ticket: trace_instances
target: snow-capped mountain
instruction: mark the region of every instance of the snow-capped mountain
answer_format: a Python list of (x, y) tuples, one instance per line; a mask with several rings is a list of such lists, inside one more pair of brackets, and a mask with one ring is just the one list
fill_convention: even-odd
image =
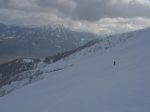
[(51, 27), (27, 27), (4, 25), (5, 24), (0, 24), (0, 61), (3, 60), (11, 58), (22, 57), (43, 57), (57, 54), (57, 53), (66, 51), (74, 49), (79, 47), (92, 40), (97, 38), (97, 36), (93, 34), (85, 32), (80, 32), (72, 31), (63, 27), (64, 26), (59, 26), (55, 28)]
[[(55, 62), (53, 57), (48, 57), (39, 61), (30, 72), (29, 74), (34, 74), (37, 70), (39, 74), (38, 76), (32, 75), (36, 77), (29, 79), (25, 79), (13, 82), (10, 84), (3, 86), (2, 89), (8, 91), (12, 88), (19, 88), (7, 95), (0, 98), (0, 111), (5, 112), (71, 112), (143, 112), (150, 112), (150, 91), (149, 87), (150, 83), (150, 58), (149, 60), (150, 54), (149, 50), (150, 48), (150, 28), (142, 30), (118, 35), (110, 36), (92, 44), (88, 44), (91, 45), (83, 49), (77, 50), (74, 52), (70, 52), (70, 55), (61, 55), (63, 58), (60, 59)], [(26, 59), (22, 62), (30, 63), (34, 61)], [(28, 86), (22, 87), (28, 83)], [(23, 73), (26, 74), (28, 70)], [(60, 55), (56, 55), (59, 57)]]

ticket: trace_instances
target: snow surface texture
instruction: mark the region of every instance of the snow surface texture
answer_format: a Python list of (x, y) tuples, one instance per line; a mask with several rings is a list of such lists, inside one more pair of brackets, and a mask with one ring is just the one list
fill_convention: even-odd
[[(150, 45), (150, 29), (147, 29), (139, 31), (120, 35), (113, 36), (107, 39), (107, 41), (97, 44), (65, 59), (53, 64), (41, 67), (44, 72), (45, 79), (36, 82), (32, 84), (16, 90), (10, 94), (0, 98), (0, 112), (150, 112), (150, 91), (149, 87), (150, 83), (150, 51), (149, 53)], [(49, 72), (55, 68), (65, 68), (55, 72)], [(116, 65), (114, 67), (113, 62), (116, 61)]]

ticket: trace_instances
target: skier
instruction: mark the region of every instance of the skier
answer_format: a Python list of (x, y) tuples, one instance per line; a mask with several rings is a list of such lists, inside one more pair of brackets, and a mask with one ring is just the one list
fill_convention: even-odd
[(113, 65), (115, 66), (116, 65), (116, 61), (114, 61)]

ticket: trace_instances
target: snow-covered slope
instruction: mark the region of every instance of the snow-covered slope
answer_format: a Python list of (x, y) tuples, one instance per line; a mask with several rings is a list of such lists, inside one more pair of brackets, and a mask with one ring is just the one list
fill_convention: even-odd
[[(22, 88), (18, 89), (10, 94), (0, 98), (0, 111), (3, 112), (144, 112), (150, 112), (150, 91), (149, 87), (150, 83), (150, 51), (149, 53), (150, 45), (150, 29), (146, 29), (140, 31), (119, 35), (112, 36), (100, 42), (89, 48), (83, 50), (73, 55), (55, 63), (50, 65), (40, 66), (40, 68), (43, 72), (44, 79)], [(50, 71), (57, 68), (64, 68), (58, 71), (50, 72)], [(116, 65), (114, 67), (113, 62), (116, 61)]]

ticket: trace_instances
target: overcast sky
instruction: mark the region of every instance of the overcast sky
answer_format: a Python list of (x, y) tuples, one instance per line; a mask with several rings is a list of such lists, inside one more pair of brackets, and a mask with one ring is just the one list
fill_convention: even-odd
[(0, 22), (3, 23), (11, 24), (26, 25), (57, 25), (62, 24), (67, 27), (76, 30), (84, 31), (88, 31), (101, 34), (115, 33), (119, 33), (134, 30), (143, 28), (148, 27), (150, 26), (150, 0), (0, 0)]

